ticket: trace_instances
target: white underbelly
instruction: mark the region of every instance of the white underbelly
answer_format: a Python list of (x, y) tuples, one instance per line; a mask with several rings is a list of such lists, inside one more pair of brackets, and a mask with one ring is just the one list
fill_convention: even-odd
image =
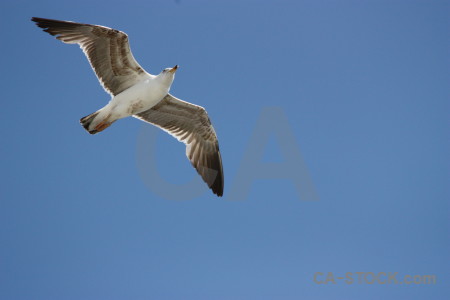
[(159, 103), (168, 93), (168, 89), (158, 85), (151, 81), (146, 80), (124, 91), (113, 98), (108, 105), (112, 116), (115, 119), (119, 119), (133, 115), (147, 110)]

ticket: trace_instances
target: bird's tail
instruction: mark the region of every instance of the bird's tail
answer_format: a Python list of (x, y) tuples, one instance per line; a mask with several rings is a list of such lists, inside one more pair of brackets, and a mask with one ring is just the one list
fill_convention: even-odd
[(111, 125), (115, 120), (111, 120), (111, 115), (110, 114), (106, 115), (106, 111), (104, 111), (104, 108), (80, 119), (80, 123), (85, 129), (87, 131), (91, 134), (95, 134), (102, 131)]
[(93, 129), (91, 131), (90, 126), (92, 122), (93, 122), (95, 118), (98, 114), (100, 112), (95, 112), (91, 114), (80, 119), (80, 123), (85, 129), (87, 131), (91, 134), (94, 134), (98, 132), (97, 130)]

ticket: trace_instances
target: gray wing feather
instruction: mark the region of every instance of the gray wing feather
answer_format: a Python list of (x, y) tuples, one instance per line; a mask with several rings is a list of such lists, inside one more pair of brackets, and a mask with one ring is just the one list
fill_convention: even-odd
[(153, 124), (167, 132), (182, 142), (186, 144), (186, 154), (188, 158), (193, 166), (216, 195), (223, 196), (224, 179), (222, 161), (217, 136), (208, 116), (204, 108), (181, 100), (168, 94), (160, 103), (148, 110), (133, 116), (147, 122)]
[(130, 87), (147, 74), (134, 58), (131, 52), (127, 35), (123, 32), (117, 30), (102, 26), (55, 20), (32, 17), (32, 21), (36, 22), (36, 25), (65, 43), (72, 44), (79, 44), (89, 61), (104, 89), (112, 95), (116, 95)]

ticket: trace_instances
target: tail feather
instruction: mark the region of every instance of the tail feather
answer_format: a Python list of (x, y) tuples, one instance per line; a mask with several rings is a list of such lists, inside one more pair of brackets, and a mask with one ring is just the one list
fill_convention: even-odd
[(80, 123), (85, 129), (87, 131), (91, 134), (95, 134), (99, 132), (95, 128), (91, 130), (89, 128), (91, 124), (95, 118), (99, 113), (100, 112), (95, 112), (91, 114), (80, 119)]

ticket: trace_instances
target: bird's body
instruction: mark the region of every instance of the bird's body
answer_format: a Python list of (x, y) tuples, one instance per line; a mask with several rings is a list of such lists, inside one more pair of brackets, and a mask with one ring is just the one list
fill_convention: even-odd
[(47, 32), (63, 42), (71, 44), (79, 44), (88, 59), (100, 82), (104, 88), (112, 97), (107, 105), (95, 112), (81, 119), (80, 122), (89, 133), (95, 134), (104, 130), (117, 120), (131, 116), (152, 124), (164, 130), (182, 142), (186, 144), (186, 155), (203, 179), (216, 195), (222, 196), (224, 183), (222, 162), (217, 137), (214, 129), (204, 108), (181, 100), (173, 96), (169, 92), (178, 66), (164, 69), (159, 75), (153, 75), (145, 71), (135, 60), (130, 49), (127, 35), (120, 31), (103, 26), (39, 18), (33, 17), (32, 21)]
[[(169, 92), (173, 80), (164, 80), (167, 75), (163, 74), (156, 76), (146, 73), (141, 80), (134, 85), (120, 93), (112, 97), (108, 104), (96, 112), (86, 117), (96, 114), (86, 129), (91, 133), (95, 132), (96, 133), (105, 129), (111, 124), (117, 120), (138, 114), (147, 110), (153, 107), (161, 101)], [(98, 127), (99, 124), (104, 124), (103, 128)]]

